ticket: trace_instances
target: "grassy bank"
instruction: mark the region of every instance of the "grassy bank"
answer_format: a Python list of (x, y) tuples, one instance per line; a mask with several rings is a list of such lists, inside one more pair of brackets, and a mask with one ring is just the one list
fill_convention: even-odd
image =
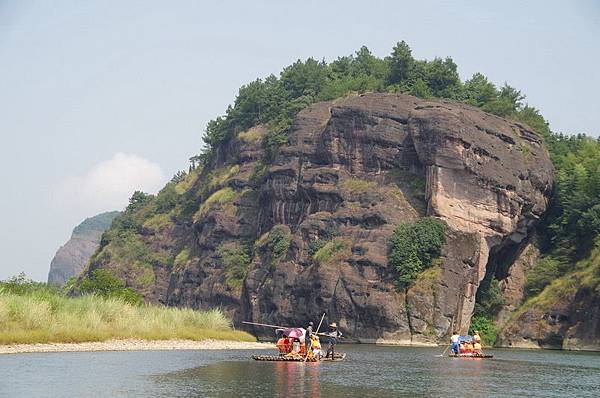
[(246, 333), (233, 330), (230, 321), (218, 310), (198, 311), (149, 305), (137, 305), (129, 304), (118, 298), (106, 298), (94, 295), (71, 298), (66, 296), (59, 291), (41, 284), (31, 284), (27, 287), (15, 289), (13, 284), (0, 283), (0, 344), (66, 342), (81, 342), (104, 341), (112, 339), (133, 339), (156, 340), (179, 339), (202, 340), (207, 339), (245, 341), (256, 341), (253, 337)]

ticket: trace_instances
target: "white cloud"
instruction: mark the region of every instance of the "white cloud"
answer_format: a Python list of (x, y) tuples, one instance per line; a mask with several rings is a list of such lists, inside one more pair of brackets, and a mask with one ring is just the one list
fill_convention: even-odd
[(92, 215), (105, 211), (116, 210), (121, 210), (126, 206), (131, 195), (136, 189), (149, 193), (156, 193), (166, 182), (166, 178), (160, 166), (143, 157), (136, 154), (116, 153), (111, 159), (98, 163), (92, 167), (84, 175), (72, 176), (68, 177), (61, 181), (54, 192), (54, 200), (58, 206), (73, 213)]

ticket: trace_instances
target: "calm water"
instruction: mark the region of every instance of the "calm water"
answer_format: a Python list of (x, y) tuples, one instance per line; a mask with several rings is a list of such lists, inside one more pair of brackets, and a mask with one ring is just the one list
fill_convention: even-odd
[(308, 396), (333, 398), (405, 396), (446, 397), (600, 397), (600, 354), (544, 351), (495, 350), (490, 352), (497, 356), (492, 360), (465, 360), (435, 357), (442, 350), (422, 348), (387, 347), (366, 345), (342, 345), (339, 350), (348, 353), (346, 361), (334, 363), (298, 363), (256, 362), (249, 359), (252, 351), (194, 351), (70, 353), (0, 355), (0, 396), (5, 397), (232, 397)]

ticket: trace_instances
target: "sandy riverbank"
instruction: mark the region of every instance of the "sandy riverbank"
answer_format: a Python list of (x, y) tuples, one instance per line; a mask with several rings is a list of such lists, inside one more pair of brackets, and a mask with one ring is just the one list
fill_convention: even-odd
[(234, 349), (276, 349), (275, 345), (271, 343), (230, 341), (212, 340), (197, 341), (189, 340), (166, 340), (150, 341), (131, 339), (123, 340), (112, 340), (101, 342), (71, 343), (18, 344), (6, 345), (0, 345), (0, 354), (30, 353), (51, 352), (81, 352), (104, 351), (144, 351), (167, 350), (211, 350)]

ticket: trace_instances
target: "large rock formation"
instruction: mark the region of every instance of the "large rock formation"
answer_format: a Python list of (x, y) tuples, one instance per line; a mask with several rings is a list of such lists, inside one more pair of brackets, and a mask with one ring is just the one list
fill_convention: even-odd
[[(466, 333), (474, 305), (477, 288), (486, 271), (490, 253), (495, 255), (522, 243), (533, 225), (546, 208), (552, 184), (552, 166), (538, 136), (526, 128), (467, 106), (448, 102), (429, 102), (402, 95), (371, 94), (329, 103), (317, 104), (300, 113), (290, 133), (289, 143), (276, 159), (262, 188), (259, 224), (262, 233), (278, 223), (292, 226), (293, 238), (289, 254), (275, 269), (262, 259), (256, 260), (246, 280), (243, 313), (255, 319), (291, 322), (304, 312), (314, 318), (319, 310), (325, 310), (355, 337), (364, 340), (427, 340), (444, 335), (452, 326)], [(445, 219), (450, 229), (441, 267), (435, 273), (430, 272), (405, 293), (396, 291), (394, 271), (387, 266), (387, 240), (397, 223), (409, 221), (426, 214)], [(315, 264), (307, 254), (309, 242), (327, 235), (332, 227), (347, 243), (348, 250), (330, 264)], [(426, 181), (425, 204), (419, 204), (411, 185), (421, 177)], [(361, 191), (351, 189), (356, 178), (366, 182), (367, 187)]]
[(48, 277), (48, 283), (62, 286), (70, 278), (79, 274), (83, 269), (85, 264), (93, 253), (98, 249), (102, 233), (109, 228), (114, 218), (118, 216), (121, 212), (115, 211), (102, 213), (85, 220), (74, 229), (70, 238), (64, 245), (59, 248), (51, 262)]
[[(323, 311), (351, 337), (363, 341), (432, 342), (456, 329), (466, 333), (474, 305), (476, 291), (486, 272), (496, 272), (496, 260), (522, 249), (533, 226), (546, 209), (553, 182), (553, 168), (539, 136), (523, 125), (485, 113), (471, 106), (445, 101), (428, 101), (401, 94), (367, 94), (312, 105), (299, 113), (289, 132), (288, 143), (272, 154), (267, 164), (261, 142), (266, 130), (259, 125), (218, 149), (212, 164), (203, 169), (198, 179), (179, 183), (176, 188), (195, 201), (193, 211), (172, 210), (170, 223), (154, 228), (144, 222), (136, 239), (173, 257), (172, 266), (155, 261), (144, 271), (153, 270), (156, 282), (151, 286), (138, 283), (143, 268), (130, 266), (118, 256), (118, 242), (110, 242), (98, 252), (92, 266), (113, 269), (132, 286), (143, 289), (148, 300), (201, 308), (222, 306), (237, 319), (290, 325), (318, 318)], [(397, 290), (395, 270), (387, 264), (388, 239), (398, 223), (413, 221), (427, 215), (441, 218), (450, 226), (440, 264), (424, 272), (409, 290)]]

